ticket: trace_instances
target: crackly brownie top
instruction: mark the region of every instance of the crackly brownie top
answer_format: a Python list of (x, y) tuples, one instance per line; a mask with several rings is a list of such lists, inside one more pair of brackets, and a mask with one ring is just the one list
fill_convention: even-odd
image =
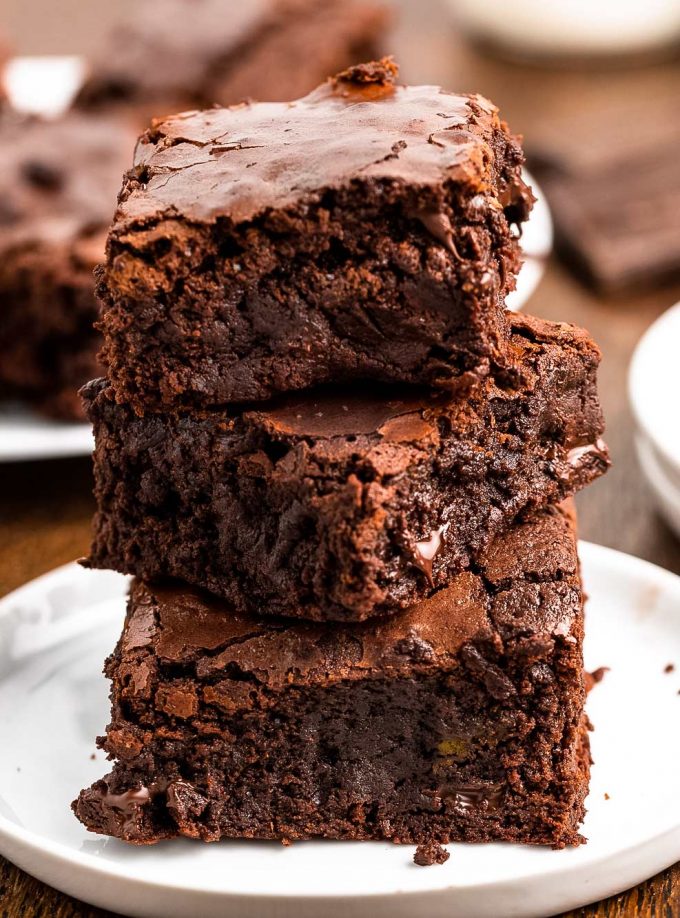
[[(199, 679), (238, 673), (241, 678), (246, 674), (274, 688), (289, 684), (355, 679), (387, 672), (397, 674), (410, 671), (415, 667), (445, 667), (452, 663), (462, 646), (470, 641), (531, 635), (568, 636), (581, 607), (573, 509), (570, 502), (558, 508), (552, 508), (517, 526), (481, 556), (475, 571), (458, 574), (445, 589), (398, 615), (368, 623), (346, 624), (285, 620), (236, 614), (225, 603), (185, 585), (149, 586), (140, 581), (133, 582), (129, 614), (121, 645), (122, 660), (135, 666), (145, 666), (144, 655), (151, 652), (162, 666), (189, 666)], [(519, 591), (519, 608), (511, 601), (515, 591)], [(531, 599), (525, 588), (542, 590)], [(495, 602), (500, 594), (505, 602)]]
[[(139, 141), (134, 166), (121, 195), (118, 224), (179, 215), (189, 220), (210, 222), (223, 215), (235, 222), (250, 220), (270, 209), (280, 209), (317, 201), (324, 190), (349, 187), (353, 183), (378, 183), (391, 189), (395, 196), (405, 198), (416, 188), (420, 193), (418, 205), (428, 196), (435, 215), (447, 181), (466, 185), (480, 194), (479, 205), (483, 209), (531, 199), (516, 170), (509, 188), (495, 174), (506, 164), (495, 162), (499, 134), (503, 131), (495, 106), (481, 96), (451, 93), (435, 86), (397, 86), (396, 66), (389, 59), (352, 68), (334, 77), (302, 99), (289, 103), (251, 103), (182, 114), (156, 123)], [(516, 168), (522, 159), (519, 149), (515, 144), (512, 155)], [(441, 225), (439, 232), (445, 239), (448, 227)]]
[(227, 65), (232, 55), (283, 23), (286, 19), (325, 4), (327, 0), (198, 0), (145, 0), (135, 6), (134, 16), (127, 16), (114, 23), (95, 51), (90, 66), (90, 75), (78, 97), (77, 104), (84, 107), (110, 101), (137, 101), (170, 98), (189, 98), (207, 92), (216, 64)]
[(0, 250), (40, 243), (59, 245), (77, 240), (85, 247), (91, 242), (93, 263), (102, 258), (104, 233), (112, 217), (122, 174), (129, 167), (134, 146), (134, 137), (130, 130), (116, 120), (72, 114), (50, 121), (6, 111), (0, 118)]

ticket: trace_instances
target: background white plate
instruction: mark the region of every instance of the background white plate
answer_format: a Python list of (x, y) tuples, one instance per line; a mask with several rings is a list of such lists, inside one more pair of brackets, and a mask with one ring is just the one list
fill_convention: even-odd
[[(306, 842), (291, 846), (243, 841), (206, 845), (185, 840), (140, 849), (88, 834), (70, 813), (69, 803), (79, 790), (109, 770), (100, 751), (93, 762), (94, 738), (108, 721), (107, 685), (100, 672), (103, 659), (112, 649), (123, 620), (125, 578), (111, 573), (87, 571), (70, 564), (35, 581), (0, 601), (0, 852), (35, 876), (85, 901), (129, 915), (160, 916), (326, 918), (366, 916), (392, 918), (524, 918), (554, 914), (629, 888), (680, 858), (680, 578), (644, 562), (602, 547), (581, 545), (586, 590), (589, 594), (586, 665), (612, 669), (593, 691), (587, 708), (596, 728), (591, 738), (595, 763), (584, 831), (590, 843), (575, 850), (557, 851), (510, 845), (451, 845), (448, 863), (424, 869), (412, 865), (413, 848), (381, 843)], [(675, 673), (663, 673), (669, 661), (679, 666)]]
[(45, 418), (38, 415), (25, 406), (14, 403), (0, 403), (0, 462), (21, 461), (35, 459), (56, 458), (90, 454), (94, 445), (94, 439), (90, 425), (85, 423), (70, 423)]
[[(14, 57), (6, 67), (5, 80), (8, 93), (16, 108), (50, 117), (57, 116), (68, 107), (84, 78), (86, 70), (84, 59), (76, 56)], [(89, 425), (45, 420), (26, 407), (0, 403), (0, 462), (55, 458), (76, 455), (87, 455), (92, 451), (93, 442)], [(545, 197), (529, 174), (524, 176), (538, 198), (530, 219), (525, 226), (521, 242), (526, 259), (517, 280), (517, 288), (507, 299), (508, 308), (516, 311), (522, 308), (535, 289), (543, 273), (546, 260), (551, 250), (553, 235), (551, 218)]]
[(659, 512), (680, 538), (680, 431), (678, 401), (680, 390), (680, 365), (677, 356), (680, 345), (680, 302), (660, 316), (647, 330), (638, 343), (632, 358), (628, 376), (628, 390), (635, 426), (635, 444), (640, 465)]

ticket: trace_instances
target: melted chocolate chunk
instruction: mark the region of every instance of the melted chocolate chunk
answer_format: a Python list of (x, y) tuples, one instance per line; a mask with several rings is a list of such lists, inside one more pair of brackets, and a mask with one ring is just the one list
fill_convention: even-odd
[(445, 785), (441, 792), (444, 799), (451, 802), (453, 806), (468, 810), (474, 809), (497, 810), (501, 804), (502, 794), (502, 789), (500, 785)]

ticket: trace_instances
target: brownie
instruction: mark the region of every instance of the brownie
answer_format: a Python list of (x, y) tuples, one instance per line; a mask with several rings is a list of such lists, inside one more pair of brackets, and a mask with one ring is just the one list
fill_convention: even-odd
[(117, 19), (92, 56), (88, 75), (74, 104), (85, 109), (135, 108), (144, 113), (145, 119), (194, 108), (206, 108), (216, 104), (229, 104), (252, 98), (267, 101), (287, 101), (307, 93), (330, 74), (379, 53), (380, 41), (389, 19), (387, 6), (375, 0), (250, 0), (147, 0), (135, 7), (134, 15)]
[(81, 793), (73, 809), (89, 830), (143, 845), (182, 835), (211, 842), (220, 838), (301, 839), (387, 839), (403, 843), (510, 841), (562, 846), (578, 844), (589, 772), (582, 651), (583, 613), (573, 517), (552, 507), (515, 527), (478, 558), (474, 571), (461, 573), (433, 597), (392, 618), (356, 624), (316, 623), (271, 618), (264, 607), (257, 619), (237, 614), (230, 605), (181, 585), (133, 584), (123, 636), (105, 668), (112, 685), (112, 721), (99, 744), (115, 762), (111, 774)]
[(452, 387), (463, 376), (487, 371), (490, 357), (502, 364), (508, 339), (501, 298), (514, 284), (520, 253), (514, 226), (526, 217), (532, 198), (520, 175), (522, 152), (491, 104), (479, 96), (450, 93), (433, 86), (397, 87), (395, 64), (385, 61), (356, 67), (336, 77), (294, 104), (250, 104), (181, 115), (158, 123), (143, 136), (123, 189), (97, 288), (103, 304), (104, 358), (116, 395), (139, 411), (212, 406), (266, 399), (279, 392), (360, 379)]
[(263, 406), (230, 412), (223, 409), (138, 416), (127, 406), (116, 403), (109, 382), (97, 380), (83, 391), (95, 435), (95, 493), (98, 504), (89, 566), (116, 569), (145, 579), (174, 576), (226, 598), (237, 611), (323, 619), (358, 620), (403, 609), (446, 584), (451, 576), (470, 564), (472, 556), (523, 512), (563, 498), (602, 474), (608, 463), (595, 384), (599, 352), (585, 333), (571, 326), (513, 316), (510, 347), (520, 371), (506, 375), (497, 371), (454, 397), (414, 388), (335, 389), (287, 396)]
[(28, 399), (46, 413), (69, 418), (82, 416), (82, 407), (76, 392), (86, 381), (102, 371), (95, 357), (102, 341), (92, 326), (98, 314), (93, 275), (94, 266), (103, 259), (106, 231), (114, 211), (116, 191), (133, 155), (134, 135), (120, 123), (111, 119), (72, 114), (51, 122), (5, 112), (0, 117), (0, 395)]
[[(680, 177), (676, 154), (680, 140), (680, 121), (677, 116), (677, 93), (670, 98), (662, 92), (658, 98), (646, 100), (644, 130), (631, 130), (630, 105), (587, 114), (580, 112), (548, 121), (532, 146), (532, 168), (546, 194), (554, 217), (558, 252), (587, 282), (601, 293), (615, 295), (661, 284), (680, 276)], [(625, 176), (625, 194), (620, 194), (622, 177)]]

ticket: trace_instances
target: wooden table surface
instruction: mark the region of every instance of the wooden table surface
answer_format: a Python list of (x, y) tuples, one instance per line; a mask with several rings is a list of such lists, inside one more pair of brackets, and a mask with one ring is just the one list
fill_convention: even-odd
[[(632, 130), (644, 129), (644, 100), (676, 100), (675, 117), (680, 96), (680, 65), (677, 61), (619, 69), (552, 70), (503, 62), (474, 50), (459, 37), (438, 0), (402, 0), (401, 20), (391, 43), (406, 80), (436, 82), (457, 90), (482, 92), (495, 100), (515, 131), (522, 132), (528, 141), (542, 131), (546, 121), (560, 115), (585, 116), (616, 106), (629, 106)], [(578, 498), (582, 537), (631, 553), (680, 573), (680, 546), (654, 513), (634, 456), (626, 394), (626, 371), (632, 351), (643, 330), (662, 312), (680, 298), (680, 284), (638, 294), (605, 299), (590, 292), (553, 259), (527, 310), (549, 318), (576, 322), (589, 328), (605, 354), (599, 381), (608, 424), (607, 436), (615, 463), (610, 473)], [(86, 553), (89, 519), (93, 508), (89, 459), (0, 465), (0, 595), (53, 568)], [(0, 918), (81, 918), (105, 915), (47, 887), (0, 859)], [(657, 918), (680, 915), (680, 864), (625, 894), (571, 913), (572, 917)], [(82, 50), (88, 38), (79, 32), (74, 17), (45, 19), (42, 33), (36, 32), (34, 10), (41, 6), (55, 10), (50, 3), (3, 0), (0, 25), (4, 14), (21, 52)], [(107, 5), (99, 0), (97, 17), (89, 9), (87, 35), (105, 22)], [(82, 7), (69, 1), (74, 12)]]

